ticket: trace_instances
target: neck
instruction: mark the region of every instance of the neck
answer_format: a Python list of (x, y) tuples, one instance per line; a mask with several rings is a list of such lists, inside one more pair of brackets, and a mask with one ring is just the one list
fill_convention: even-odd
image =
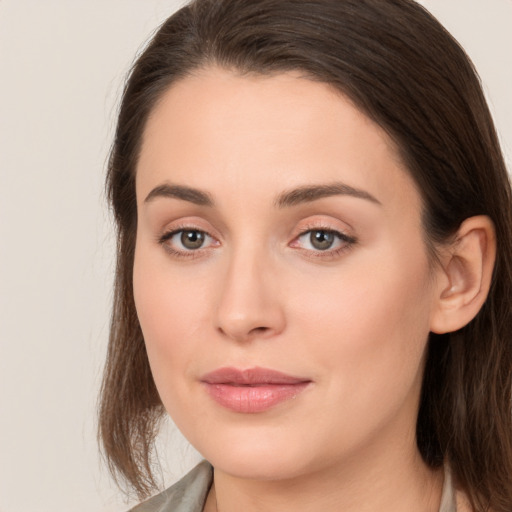
[(333, 467), (302, 475), (288, 480), (268, 481), (241, 479), (216, 469), (214, 473), (214, 484), (205, 507), (205, 512), (235, 512), (241, 510), (245, 512), (316, 512), (320, 510), (327, 512), (409, 512), (413, 510), (419, 512), (438, 512), (443, 482), (443, 470), (430, 470), (423, 462), (417, 450), (413, 450), (410, 456), (404, 456), (404, 452), (393, 451), (397, 447), (390, 447), (377, 459), (375, 453), (359, 454), (356, 460), (345, 462), (343, 466)]

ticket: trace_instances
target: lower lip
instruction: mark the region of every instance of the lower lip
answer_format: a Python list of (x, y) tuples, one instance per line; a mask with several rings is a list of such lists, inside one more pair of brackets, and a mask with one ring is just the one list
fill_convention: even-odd
[(279, 404), (295, 398), (300, 393), (309, 385), (309, 382), (302, 382), (294, 384), (268, 384), (249, 386), (239, 386), (227, 384), (220, 384), (204, 383), (209, 394), (217, 403), (226, 408), (239, 413), (256, 413), (263, 412)]

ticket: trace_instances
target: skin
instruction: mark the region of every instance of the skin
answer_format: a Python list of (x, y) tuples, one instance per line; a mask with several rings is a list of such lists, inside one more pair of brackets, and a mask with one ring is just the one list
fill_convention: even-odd
[[(138, 225), (134, 271), (135, 302), (154, 378), (165, 408), (186, 437), (215, 468), (215, 482), (204, 510), (236, 511), (438, 511), (443, 475), (426, 467), (416, 448), (415, 429), (427, 338), (433, 324), (442, 332), (441, 305), (451, 287), (446, 271), (430, 265), (421, 224), (421, 197), (388, 136), (338, 92), (292, 73), (269, 76), (240, 76), (228, 70), (208, 67), (174, 84), (157, 104), (146, 126), (137, 172)], [(200, 382), (203, 375), (225, 365), (239, 368), (266, 367), (312, 381), (300, 395), (259, 414), (242, 414), (224, 408), (211, 399)], [(276, 198), (294, 188), (342, 183), (370, 195), (373, 199), (337, 194), (278, 208)], [(213, 207), (150, 192), (161, 185), (189, 187), (207, 193), (214, 203)], [(161, 243), (164, 234), (185, 229), (206, 232), (204, 246), (186, 250), (177, 234)], [(312, 245), (309, 235), (314, 229), (336, 231), (349, 238), (335, 238), (333, 248), (323, 251)]]

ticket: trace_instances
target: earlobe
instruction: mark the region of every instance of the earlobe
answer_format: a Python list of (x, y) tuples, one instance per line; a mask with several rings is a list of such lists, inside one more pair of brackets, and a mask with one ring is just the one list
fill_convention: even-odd
[(431, 331), (440, 334), (456, 331), (470, 322), (477, 314), (486, 300), (490, 288), (496, 253), (496, 241), (494, 225), (490, 218), (486, 216), (476, 216), (467, 219), (462, 223), (453, 242), (442, 259), (438, 274), (435, 302), (431, 318)]

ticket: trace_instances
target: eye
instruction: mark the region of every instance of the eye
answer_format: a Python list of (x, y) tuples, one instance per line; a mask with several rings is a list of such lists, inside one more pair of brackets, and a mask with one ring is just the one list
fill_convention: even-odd
[(340, 252), (348, 248), (355, 243), (356, 240), (352, 237), (334, 230), (319, 228), (317, 229), (311, 229), (301, 234), (292, 245), (292, 246), (301, 248), (305, 250), (317, 252), (323, 252), (331, 254)]
[(185, 249), (190, 250), (200, 249), (205, 242), (207, 235), (203, 232), (195, 230), (184, 230), (178, 233), (172, 238), (178, 237), (180, 243)]
[(336, 241), (336, 235), (332, 231), (318, 230), (314, 230), (305, 235), (308, 241), (311, 245), (314, 248), (322, 251), (330, 249)]
[(174, 255), (181, 256), (179, 255), (185, 256), (189, 253), (195, 252), (201, 249), (207, 248), (208, 246), (213, 245), (215, 241), (212, 236), (203, 231), (192, 228), (179, 228), (166, 233), (159, 239), (159, 243), (163, 245), (167, 251)]

